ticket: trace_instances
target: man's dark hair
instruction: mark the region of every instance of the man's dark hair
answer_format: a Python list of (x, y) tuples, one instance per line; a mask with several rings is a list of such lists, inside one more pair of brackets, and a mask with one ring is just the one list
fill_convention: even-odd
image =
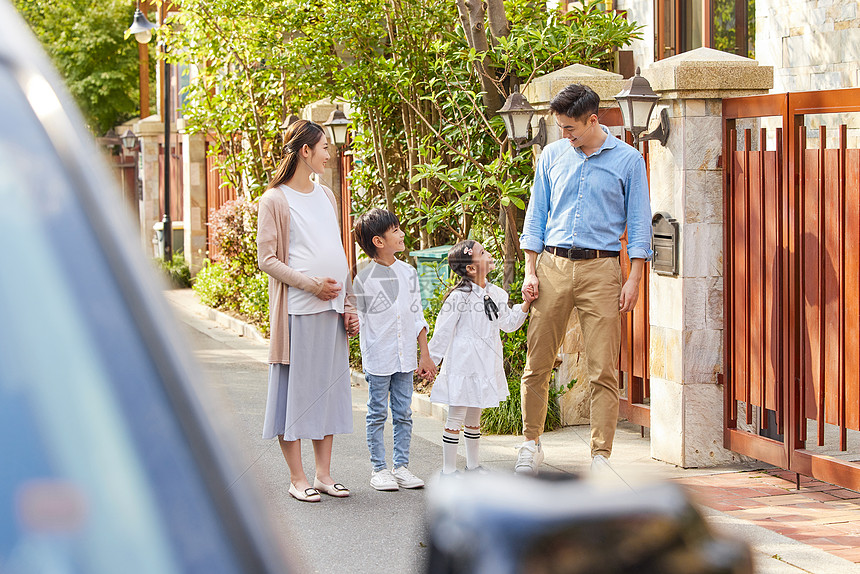
[(558, 93), (552, 100), (549, 105), (550, 108), (554, 113), (563, 115), (579, 121), (585, 121), (593, 114), (597, 115), (599, 108), (600, 98), (592, 89), (587, 86), (579, 84), (571, 84)]
[(371, 258), (375, 257), (377, 253), (377, 249), (372, 240), (377, 236), (384, 236), (385, 233), (394, 228), (400, 226), (399, 221), (395, 214), (387, 210), (377, 208), (373, 208), (359, 217), (354, 224), (354, 233), (356, 240), (363, 251)]

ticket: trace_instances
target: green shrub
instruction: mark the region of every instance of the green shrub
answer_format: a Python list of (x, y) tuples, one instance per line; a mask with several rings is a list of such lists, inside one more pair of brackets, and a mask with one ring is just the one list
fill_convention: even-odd
[(268, 277), (264, 272), (259, 272), (254, 275), (243, 279), (239, 286), (239, 297), (238, 312), (245, 316), (267, 336), (269, 329), (269, 306)]
[[(508, 379), (509, 397), (497, 407), (483, 409), (481, 420), (482, 432), (486, 434), (520, 434), (522, 429), (521, 381), (519, 377), (513, 377)], [(560, 404), (560, 398), (576, 383), (575, 379), (565, 386), (557, 387), (552, 379), (550, 382), (547, 415), (544, 430), (549, 431), (562, 427)]]
[(222, 207), (210, 214), (210, 228), (215, 256), (214, 261), (208, 261), (195, 278), (194, 289), (203, 303), (211, 307), (235, 312), (257, 327), (264, 335), (268, 336), (269, 326), (268, 276), (257, 268), (256, 236), (257, 204), (241, 199), (226, 202)]
[(173, 254), (172, 260), (168, 262), (159, 257), (154, 259), (155, 263), (166, 276), (170, 284), (176, 288), (187, 288), (191, 286), (191, 276), (189, 266), (181, 251), (178, 251)]
[(356, 336), (354, 337), (350, 337), (348, 341), (349, 347), (349, 364), (351, 368), (361, 371), (362, 369), (362, 360), (360, 346), (360, 338)]
[(202, 268), (195, 277), (193, 288), (198, 295), (202, 303), (210, 307), (217, 308), (221, 307), (226, 303), (230, 296), (226, 281), (226, 270), (222, 264), (212, 262), (207, 260)]

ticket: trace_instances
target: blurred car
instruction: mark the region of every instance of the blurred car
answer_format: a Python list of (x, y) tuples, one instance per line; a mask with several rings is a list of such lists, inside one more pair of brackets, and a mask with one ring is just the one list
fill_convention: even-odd
[(282, 551), (253, 491), (240, 480), (243, 468), (218, 432), (195, 369), (188, 364), (189, 351), (177, 334), (119, 195), (92, 139), (36, 40), (7, 0), (0, 0), (0, 573), (186, 573), (283, 572), (293, 570), (291, 558)]

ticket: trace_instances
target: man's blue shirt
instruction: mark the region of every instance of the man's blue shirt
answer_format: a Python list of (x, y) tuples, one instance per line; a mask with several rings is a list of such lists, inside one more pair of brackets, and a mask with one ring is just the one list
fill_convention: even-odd
[(601, 147), (588, 157), (565, 138), (545, 146), (537, 164), (534, 183), (520, 240), (520, 248), (540, 253), (547, 246), (584, 248), (615, 251), (621, 251), (620, 238), (627, 226), (628, 234), (627, 252), (630, 258), (651, 259), (651, 210), (647, 176), (643, 157), (637, 150), (610, 134), (606, 127), (600, 126), (607, 135)]

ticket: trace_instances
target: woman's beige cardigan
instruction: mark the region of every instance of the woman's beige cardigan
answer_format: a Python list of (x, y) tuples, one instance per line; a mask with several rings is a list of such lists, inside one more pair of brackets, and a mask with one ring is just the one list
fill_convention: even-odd
[[(288, 288), (293, 287), (308, 291), (316, 296), (323, 288), (322, 279), (310, 277), (288, 266), (290, 237), (290, 208), (289, 203), (283, 191), (277, 187), (266, 190), (259, 203), (257, 241), (259, 269), (269, 275), (270, 342), (269, 363), (289, 364), (290, 353), (289, 342)], [(346, 295), (343, 312), (355, 312), (350, 274), (347, 274)], [(337, 214), (336, 201), (333, 192), (326, 187), (322, 186), (332, 204), (333, 208)]]

